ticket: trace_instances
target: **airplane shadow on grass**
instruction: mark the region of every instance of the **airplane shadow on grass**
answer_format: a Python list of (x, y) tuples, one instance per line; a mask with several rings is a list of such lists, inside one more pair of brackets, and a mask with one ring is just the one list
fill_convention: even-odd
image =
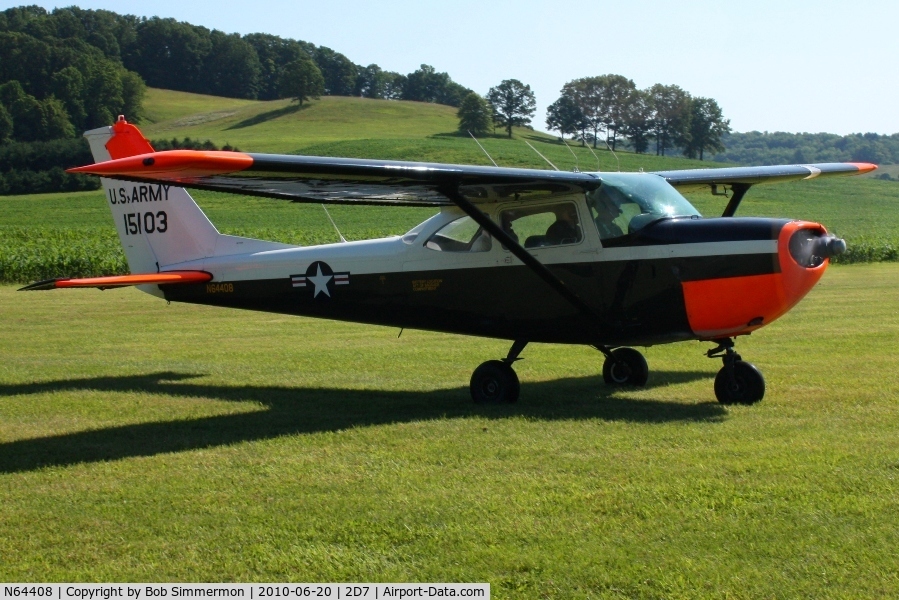
[[(429, 392), (360, 390), (271, 386), (240, 386), (193, 384), (187, 381), (203, 375), (169, 372), (141, 375), (101, 377), (20, 384), (0, 385), (0, 398), (5, 396), (85, 390), (108, 392), (134, 392), (261, 404), (265, 411), (119, 426), (39, 438), (0, 443), (0, 474), (28, 471), (44, 468), (194, 450), (298, 434), (337, 431), (355, 427), (447, 418), (478, 417), (497, 419), (519, 416), (540, 420), (591, 419), (648, 423), (723, 421), (727, 411), (715, 402), (687, 403), (628, 398), (603, 384), (601, 377), (572, 378), (522, 384), (521, 400), (516, 404), (482, 405), (472, 404), (467, 388), (442, 389)], [(653, 379), (664, 384), (681, 383), (710, 377), (704, 372), (653, 372)]]

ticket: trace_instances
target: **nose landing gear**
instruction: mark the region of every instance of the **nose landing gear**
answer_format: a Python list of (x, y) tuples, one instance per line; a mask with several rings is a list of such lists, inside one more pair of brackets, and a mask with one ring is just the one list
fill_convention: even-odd
[(734, 351), (734, 344), (732, 339), (728, 338), (715, 341), (720, 345), (706, 353), (709, 358), (722, 358), (723, 366), (715, 378), (714, 387), (716, 397), (720, 403), (725, 405), (736, 404), (749, 405), (757, 403), (763, 399), (765, 392), (765, 380), (760, 371), (753, 365), (742, 360), (741, 356)]

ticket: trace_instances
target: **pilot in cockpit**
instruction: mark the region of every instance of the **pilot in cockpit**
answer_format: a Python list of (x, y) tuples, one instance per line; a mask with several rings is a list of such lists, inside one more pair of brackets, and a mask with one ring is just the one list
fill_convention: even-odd
[(601, 239), (608, 239), (623, 236), (624, 232), (614, 221), (623, 212), (618, 201), (613, 196), (620, 195), (620, 192), (611, 186), (603, 185), (601, 188), (588, 195), (588, 204), (593, 210), (595, 223)]

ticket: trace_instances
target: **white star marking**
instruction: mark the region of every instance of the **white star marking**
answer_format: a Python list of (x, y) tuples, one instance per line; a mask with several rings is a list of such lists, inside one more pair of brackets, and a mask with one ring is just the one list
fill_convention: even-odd
[(327, 286), (328, 282), (333, 278), (333, 275), (323, 275), (321, 269), (321, 265), (317, 265), (317, 274), (314, 276), (307, 276), (307, 280), (313, 283), (315, 287), (313, 298), (317, 297), (319, 293), (324, 293), (330, 298), (330, 292)]

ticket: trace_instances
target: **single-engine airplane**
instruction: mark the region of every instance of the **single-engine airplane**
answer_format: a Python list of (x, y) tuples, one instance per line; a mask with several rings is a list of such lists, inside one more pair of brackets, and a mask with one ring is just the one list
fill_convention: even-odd
[[(96, 163), (69, 171), (100, 176), (132, 275), (76, 279), (55, 279), (31, 284), (22, 290), (86, 287), (108, 288), (135, 285), (142, 291), (169, 300), (498, 338), (513, 342), (506, 357), (482, 363), (471, 376), (470, 391), (475, 402), (515, 402), (519, 397), (519, 381), (512, 366), (529, 342), (585, 344), (604, 354), (603, 378), (610, 385), (645, 385), (649, 371), (644, 357), (633, 347), (689, 340), (709, 341), (717, 345), (705, 354), (724, 360), (713, 387), (721, 404), (751, 404), (762, 400), (766, 384), (759, 370), (734, 351), (734, 339), (769, 324), (793, 307), (819, 281), (831, 257), (846, 250), (845, 243), (816, 223), (783, 219), (733, 217), (746, 191), (755, 184), (870, 172), (877, 166), (861, 162), (684, 170), (638, 173), (574, 172), (361, 159), (180, 150), (156, 152), (138, 129), (121, 117), (114, 125), (85, 132)], [(399, 237), (304, 247), (220, 234), (186, 191), (187, 187), (309, 203), (438, 207), (440, 212)], [(706, 189), (730, 199), (721, 217), (705, 218), (678, 192), (685, 189)]]

